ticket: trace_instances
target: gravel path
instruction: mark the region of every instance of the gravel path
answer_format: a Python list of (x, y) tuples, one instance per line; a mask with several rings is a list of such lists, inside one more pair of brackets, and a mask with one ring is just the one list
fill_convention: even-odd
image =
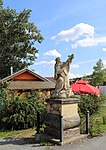
[(91, 139), (87, 139), (86, 141), (74, 143), (75, 144), (69, 144), (61, 146), (40, 146), (34, 143), (34, 139), (0, 139), (0, 150), (106, 150), (106, 133), (104, 134), (103, 135), (103, 136), (96, 137)]

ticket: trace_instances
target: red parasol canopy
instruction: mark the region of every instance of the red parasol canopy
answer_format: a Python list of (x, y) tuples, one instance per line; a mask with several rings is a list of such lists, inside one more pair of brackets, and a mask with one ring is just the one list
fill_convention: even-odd
[(82, 93), (88, 94), (89, 93), (99, 95), (100, 94), (100, 90), (97, 88), (93, 86), (82, 80), (77, 81), (74, 85), (73, 83), (71, 86), (73, 92)]

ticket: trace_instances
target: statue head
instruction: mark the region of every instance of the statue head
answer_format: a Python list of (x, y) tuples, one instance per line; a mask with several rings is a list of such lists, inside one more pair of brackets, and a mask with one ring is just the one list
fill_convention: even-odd
[(60, 57), (58, 57), (55, 59), (56, 63), (60, 62)]

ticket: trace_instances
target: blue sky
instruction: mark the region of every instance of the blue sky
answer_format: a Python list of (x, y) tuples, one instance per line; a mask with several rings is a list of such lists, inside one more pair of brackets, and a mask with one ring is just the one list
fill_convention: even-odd
[(35, 72), (43, 76), (54, 76), (54, 65), (56, 57), (61, 57), (61, 60), (64, 61), (66, 60), (69, 54), (74, 54), (75, 58), (74, 58), (70, 69), (69, 78), (70, 78), (91, 74), (93, 70), (93, 66), (95, 66), (97, 61), (101, 58), (106, 67), (106, 0), (35, 0), (21, 0), (23, 1), (17, 0), (4, 0), (4, 7), (8, 6), (17, 10), (18, 12), (24, 9), (31, 9), (32, 11), (29, 21), (34, 23), (41, 32), (42, 36), (44, 37), (44, 41), (41, 44), (35, 43), (35, 47), (39, 49), (38, 57), (33, 65), (28, 68), (35, 70)]

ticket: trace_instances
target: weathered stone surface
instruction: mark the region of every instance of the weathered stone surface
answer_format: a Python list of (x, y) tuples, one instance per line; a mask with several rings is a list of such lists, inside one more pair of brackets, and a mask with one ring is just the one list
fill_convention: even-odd
[(53, 127), (59, 130), (60, 128), (60, 115), (50, 114), (52, 113), (47, 113), (45, 122), (46, 126)]
[(80, 124), (80, 117), (78, 115), (76, 116), (63, 117), (63, 129), (70, 129), (76, 127), (78, 127)]
[(75, 137), (80, 135), (79, 127), (80, 123), (80, 118), (78, 112), (78, 99), (74, 98), (67, 98), (65, 99), (50, 99), (47, 104), (47, 113), (45, 123), (46, 124), (45, 133), (54, 138), (59, 139), (62, 134), (63, 136), (64, 143), (68, 138), (71, 140), (71, 138)]
[(49, 103), (54, 103), (59, 104), (57, 103), (62, 104), (67, 104), (65, 103), (69, 104), (72, 103), (70, 104), (74, 103), (78, 103), (79, 101), (79, 99), (74, 97), (70, 97), (70, 98), (63, 99), (65, 98), (61, 99), (57, 98), (55, 99), (51, 98), (46, 100), (48, 104)]
[(45, 133), (48, 134), (48, 135), (54, 137), (52, 138), (60, 139), (60, 129), (58, 127), (58, 129), (54, 127), (48, 126), (45, 128)]
[[(75, 128), (63, 130), (63, 137), (64, 141), (68, 139), (69, 138), (76, 137), (74, 136), (79, 136), (80, 134), (80, 129), (77, 127)], [(53, 127), (47, 126), (46, 130), (45, 128), (45, 133), (48, 134), (48, 135), (53, 137), (57, 139), (60, 139), (60, 129), (55, 128)]]
[(63, 136), (64, 140), (65, 140), (72, 137), (80, 135), (80, 131), (78, 127), (75, 128), (66, 130), (64, 130)]
[(67, 62), (62, 62), (60, 61), (60, 57), (58, 57), (54, 60), (56, 61), (54, 68), (55, 72), (54, 70), (54, 77), (56, 81), (55, 90), (51, 93), (51, 97), (54, 98), (69, 98), (71, 94), (71, 91), (69, 83), (68, 75), (70, 68), (71, 63), (74, 57), (74, 54), (70, 55), (69, 55), (67, 60), (65, 61)]
[(66, 99), (48, 99), (47, 102), (47, 113), (55, 114), (63, 116), (69, 116), (74, 115), (74, 116), (78, 114), (77, 111), (77, 105), (79, 101), (79, 99), (75, 98), (68, 98)]
[[(63, 120), (63, 129), (68, 129), (72, 128), (77, 127), (80, 125), (80, 117), (78, 116), (73, 116), (65, 117), (64, 115)], [(58, 115), (49, 113), (46, 115), (46, 121), (45, 122), (46, 126), (58, 128), (57, 129), (61, 128), (60, 127), (60, 117), (62, 116)]]

